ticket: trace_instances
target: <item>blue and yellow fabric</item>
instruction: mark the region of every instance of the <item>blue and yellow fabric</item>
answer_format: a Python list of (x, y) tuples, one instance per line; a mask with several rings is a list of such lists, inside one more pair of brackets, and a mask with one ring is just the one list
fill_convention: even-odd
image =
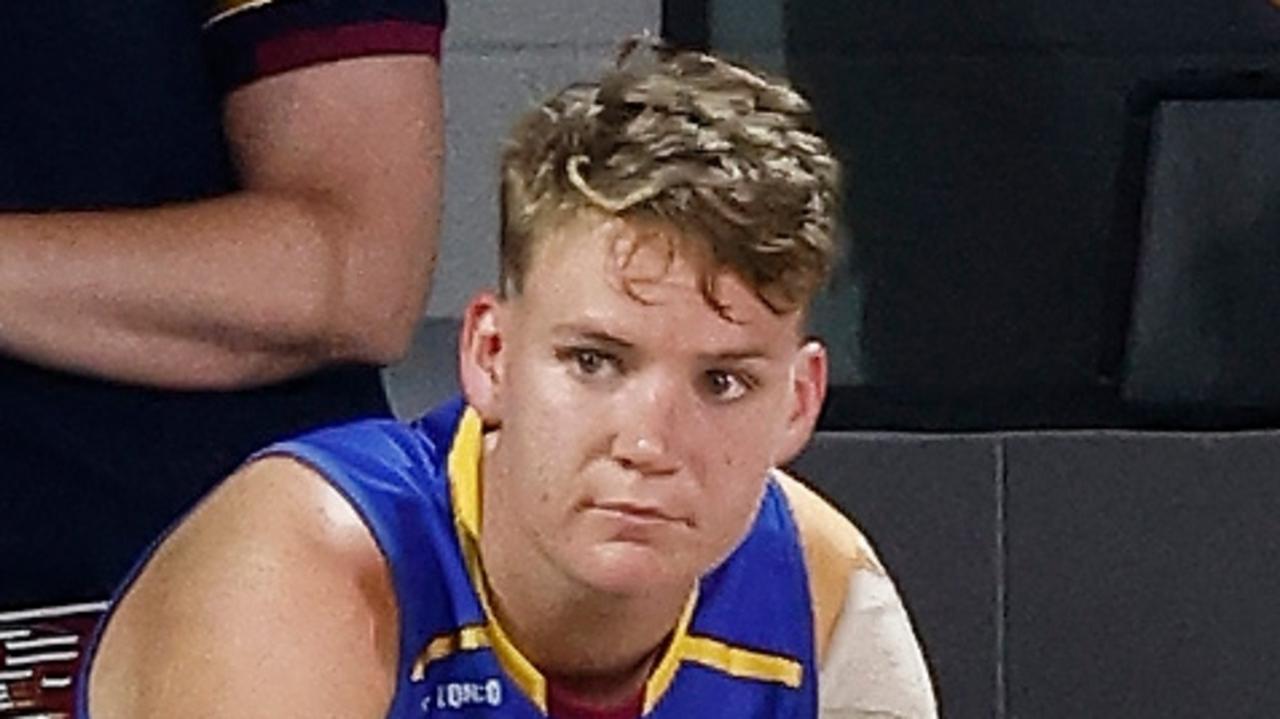
[[(318, 471), (351, 501), (366, 522), (390, 565), (401, 612), (401, 668), (389, 717), (400, 719), (425, 716), (534, 718), (546, 716), (546, 680), (512, 643), (489, 609), (479, 554), (481, 425), (478, 417), (457, 399), (410, 425), (373, 420), (325, 431), (272, 447), (266, 452), (294, 456)], [(787, 502), (776, 482), (770, 480), (757, 517), (745, 540), (723, 564), (703, 578), (645, 687), (644, 716), (653, 718), (709, 716), (805, 718), (816, 716), (816, 682), (811, 601), (800, 542)]]

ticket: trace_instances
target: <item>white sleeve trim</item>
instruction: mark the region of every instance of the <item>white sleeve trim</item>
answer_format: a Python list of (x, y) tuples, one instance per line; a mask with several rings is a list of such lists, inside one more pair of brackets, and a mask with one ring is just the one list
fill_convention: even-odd
[(926, 663), (906, 611), (890, 578), (872, 569), (858, 569), (850, 578), (842, 610), (833, 631), (819, 675), (819, 719), (937, 719), (936, 703)]

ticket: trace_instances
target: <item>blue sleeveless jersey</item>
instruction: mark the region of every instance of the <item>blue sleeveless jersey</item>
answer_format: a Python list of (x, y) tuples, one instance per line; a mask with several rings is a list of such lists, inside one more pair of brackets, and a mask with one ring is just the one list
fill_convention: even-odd
[[(289, 454), (317, 470), (350, 501), (362, 516), (389, 564), (400, 611), (400, 659), (395, 694), (387, 717), (394, 719), (430, 717), (497, 717), (518, 719), (546, 717), (546, 682), (540, 673), (517, 651), (489, 611), (478, 555), (481, 426), (478, 416), (456, 399), (410, 425), (377, 419), (338, 427), (272, 446), (261, 454)], [(725, 562), (702, 580), (645, 687), (644, 716), (656, 719), (710, 717), (806, 719), (817, 716), (812, 612), (806, 570), (796, 528), (781, 489), (770, 480), (757, 517), (746, 538)]]

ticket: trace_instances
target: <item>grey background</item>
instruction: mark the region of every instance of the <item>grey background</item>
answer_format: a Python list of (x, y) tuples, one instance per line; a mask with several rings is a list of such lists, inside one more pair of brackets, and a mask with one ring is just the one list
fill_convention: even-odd
[(534, 3), (501, 0), (465, 0), (450, 4), (450, 24), (445, 37), (443, 61), (446, 119), (446, 183), (441, 254), (428, 314), (435, 317), (458, 316), (473, 292), (495, 280), (497, 236), (496, 173), (499, 145), (515, 118), (549, 94), (569, 83), (595, 74), (608, 63), (621, 38), (648, 31), (657, 36), (660, 22), (659, 0), (601, 0), (585, 3), (572, 0), (544, 0)]
[(500, 144), (516, 118), (549, 94), (571, 82), (591, 76), (607, 65), (622, 38), (646, 32), (659, 35), (662, 3), (658, 0), (601, 0), (587, 4), (570, 0), (546, 0), (535, 4), (502, 0), (466, 0), (451, 3), (443, 54), (446, 130), (445, 193), (440, 252), (428, 309), (408, 357), (383, 373), (393, 410), (401, 417), (414, 415), (449, 393), (454, 385), (455, 364), (451, 353), (457, 342), (448, 319), (457, 319), (473, 293), (497, 281), (497, 166)]

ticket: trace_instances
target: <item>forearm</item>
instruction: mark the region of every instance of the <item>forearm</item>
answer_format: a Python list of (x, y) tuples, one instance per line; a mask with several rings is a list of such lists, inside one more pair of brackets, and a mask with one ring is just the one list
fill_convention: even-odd
[(388, 361), (400, 350), (422, 308), (426, 293), (402, 288), (425, 288), (434, 251), (425, 229), (392, 263), (361, 255), (388, 244), (363, 235), (388, 229), (361, 216), (339, 197), (246, 191), (220, 198), (152, 209), (0, 216), (0, 350), (39, 364), (126, 381), (178, 388), (213, 388), (252, 385), (284, 377), (327, 362), (341, 360)]

